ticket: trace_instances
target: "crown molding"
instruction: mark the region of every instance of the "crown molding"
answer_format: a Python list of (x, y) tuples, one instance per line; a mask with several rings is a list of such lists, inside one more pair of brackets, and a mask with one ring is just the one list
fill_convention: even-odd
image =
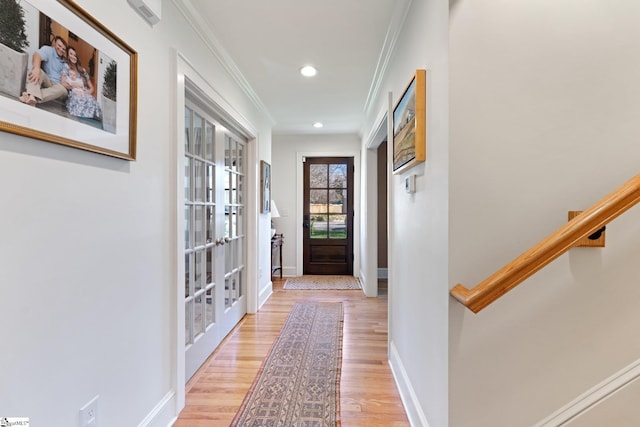
[(382, 83), (387, 71), (388, 66), (395, 49), (397, 41), (402, 31), (404, 24), (409, 12), (413, 0), (398, 0), (394, 2), (394, 8), (392, 18), (389, 24), (385, 38), (378, 60), (375, 71), (368, 94), (364, 107), (365, 117), (368, 117), (375, 105), (374, 104), (380, 93)]
[(264, 114), (273, 127), (276, 122), (253, 88), (244, 76), (232, 58), (209, 26), (197, 11), (190, 0), (171, 0), (174, 4), (207, 47), (221, 64), (234, 81), (241, 89), (257, 109)]

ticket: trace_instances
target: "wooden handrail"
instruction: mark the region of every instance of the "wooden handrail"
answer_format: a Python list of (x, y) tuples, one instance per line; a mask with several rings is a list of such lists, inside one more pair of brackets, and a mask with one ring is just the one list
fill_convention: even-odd
[(449, 291), (453, 297), (475, 313), (481, 310), (518, 285), (526, 279), (570, 249), (582, 238), (590, 235), (632, 207), (640, 201), (640, 173), (614, 191), (558, 229), (540, 242), (519, 256), (472, 289), (468, 289), (459, 283)]

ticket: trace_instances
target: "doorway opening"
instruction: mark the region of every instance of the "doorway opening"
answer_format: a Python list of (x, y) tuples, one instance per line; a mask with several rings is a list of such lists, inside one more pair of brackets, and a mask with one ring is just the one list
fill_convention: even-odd
[(246, 235), (246, 190), (247, 140), (239, 137), (222, 126), (218, 119), (195, 101), (187, 90), (184, 112), (184, 150), (182, 158), (183, 182), (181, 186), (184, 212), (184, 261), (185, 365), (185, 379), (188, 380), (207, 359), (223, 339), (247, 312)]

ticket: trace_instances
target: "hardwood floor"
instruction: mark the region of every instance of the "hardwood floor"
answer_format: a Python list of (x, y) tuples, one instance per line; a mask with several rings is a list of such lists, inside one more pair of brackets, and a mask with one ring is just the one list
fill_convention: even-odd
[(386, 286), (381, 286), (380, 296), (376, 298), (366, 298), (361, 291), (298, 291), (281, 289), (285, 280), (275, 278), (274, 283), (274, 293), (256, 315), (247, 315), (229, 335), (203, 366), (186, 385), (186, 405), (174, 427), (228, 426), (254, 379), (263, 360), (281, 329), (294, 304), (301, 301), (342, 301), (344, 309), (344, 326), (343, 359), (340, 388), (341, 414), (342, 426), (393, 427), (410, 426), (387, 362), (387, 301)]

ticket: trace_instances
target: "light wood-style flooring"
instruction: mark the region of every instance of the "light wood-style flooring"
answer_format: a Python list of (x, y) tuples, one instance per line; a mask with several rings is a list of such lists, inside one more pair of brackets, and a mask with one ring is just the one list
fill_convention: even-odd
[(301, 301), (314, 301), (343, 302), (344, 319), (343, 361), (340, 387), (341, 417), (342, 426), (393, 427), (410, 426), (387, 362), (387, 303), (386, 282), (381, 282), (380, 297), (367, 299), (360, 290), (309, 291), (283, 290), (284, 280), (274, 278), (274, 293), (256, 315), (246, 315), (186, 386), (186, 405), (174, 427), (201, 427), (228, 426), (235, 414), (294, 304)]

